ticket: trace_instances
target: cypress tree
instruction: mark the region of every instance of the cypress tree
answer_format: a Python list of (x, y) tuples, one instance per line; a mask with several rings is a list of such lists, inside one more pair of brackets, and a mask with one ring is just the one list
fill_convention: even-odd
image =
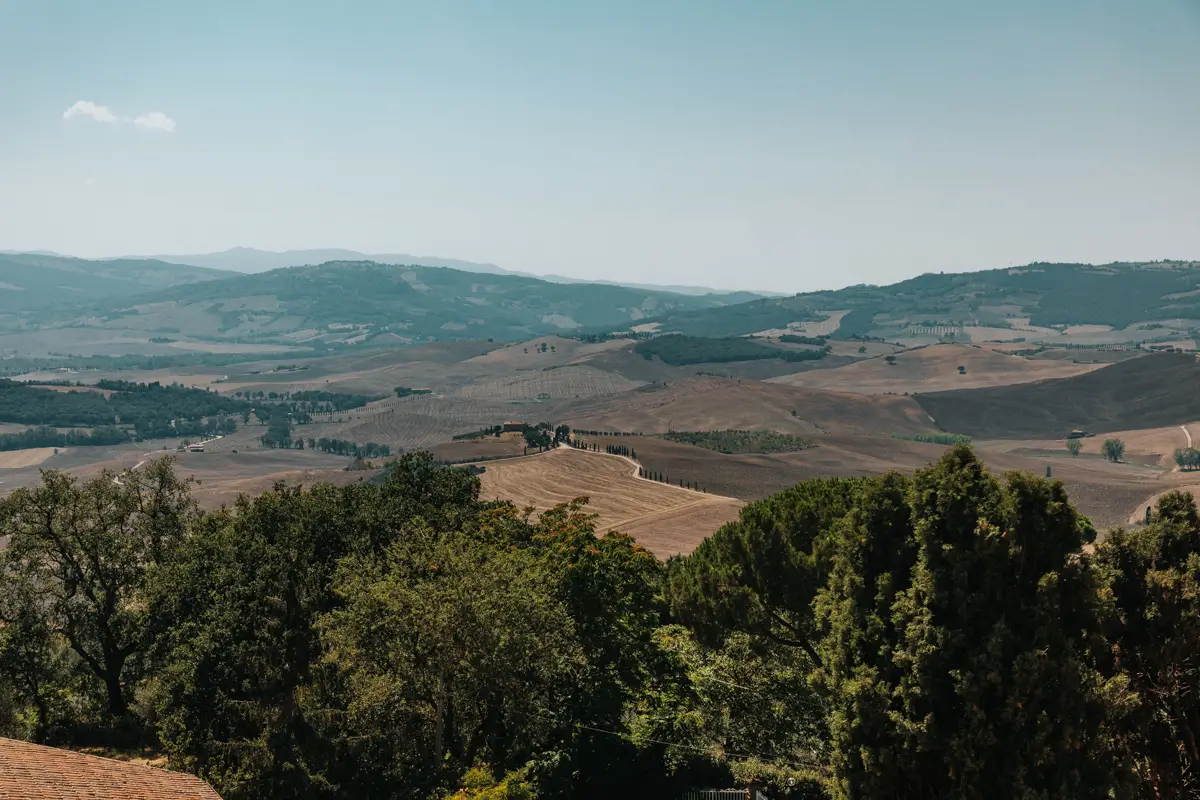
[(1119, 689), (1093, 666), (1104, 659), (1096, 576), (1081, 547), (1095, 540), (1094, 528), (1069, 505), (1063, 486), (1028, 475), (1011, 474), (1003, 484), (991, 477), (969, 447), (960, 445), (910, 479), (893, 474), (868, 481), (839, 528), (828, 585), (817, 602), (817, 616), (822, 632), (820, 680), (829, 698), (833, 788), (836, 798), (1107, 797), (1118, 765), (1108, 749), (1104, 728), (1104, 696)]

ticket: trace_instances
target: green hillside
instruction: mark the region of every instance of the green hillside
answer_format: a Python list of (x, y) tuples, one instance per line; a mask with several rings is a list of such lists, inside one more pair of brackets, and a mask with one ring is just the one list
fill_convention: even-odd
[[(922, 335), (937, 328), (979, 327), (1004, 329), (1045, 328), (1079, 325), (1102, 325), (1121, 330), (1137, 323), (1149, 323), (1148, 331), (1161, 331), (1163, 335), (1188, 332), (1200, 326), (1200, 262), (1168, 262), (1101, 265), (1036, 263), (1017, 268), (954, 274), (928, 274), (888, 286), (856, 286), (834, 291), (808, 293), (786, 298), (769, 298), (722, 308), (679, 311), (656, 315), (650, 322), (660, 323), (658, 330), (696, 336), (738, 336), (824, 318), (831, 312), (845, 312), (833, 337)], [(1046, 332), (1033, 330), (1023, 337), (1033, 341)], [(1156, 338), (1154, 333), (1136, 338)]]
[(152, 331), (170, 329), (180, 336), (244, 342), (400, 344), (436, 340), (520, 339), (538, 335), (587, 329), (628, 327), (653, 314), (718, 307), (730, 301), (723, 295), (691, 296), (602, 284), (563, 284), (516, 276), (470, 273), (452, 269), (386, 265), (370, 262), (333, 262), (317, 266), (289, 268), (173, 287), (116, 302), (109, 299), (78, 308), (62, 309), (34, 320), (45, 328), (55, 325), (92, 325), (113, 329)]
[(96, 261), (36, 254), (0, 254), (0, 311), (22, 311), (48, 305), (88, 303), (98, 298), (128, 297), (149, 291), (229, 277), (230, 273), (218, 270), (173, 264), (153, 260), (127, 259)]

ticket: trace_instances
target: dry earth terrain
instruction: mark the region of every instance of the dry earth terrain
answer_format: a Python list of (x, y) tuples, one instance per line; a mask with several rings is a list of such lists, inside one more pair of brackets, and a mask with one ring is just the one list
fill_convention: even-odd
[[(778, 360), (674, 367), (635, 354), (628, 339), (586, 344), (557, 336), (518, 344), (460, 342), (322, 358), (285, 357), (217, 369), (75, 374), (49, 373), (40, 378), (93, 381), (105, 377), (211, 387), (221, 392), (327, 390), (385, 396), (365, 407), (323, 416), (292, 433), (305, 439), (325, 437), (391, 445), (393, 453), (430, 448), (439, 459), (459, 461), (521, 455), (520, 435), (454, 442), (452, 436), (513, 419), (567, 424), (575, 429), (642, 433), (597, 442), (633, 446), (645, 466), (700, 485), (727, 500), (631, 478), (632, 465), (617, 457), (568, 451), (487, 463), (483, 486), (542, 509), (577, 495), (589, 495), (603, 527), (621, 527), (659, 553), (684, 552), (734, 514), (738, 502), (758, 499), (809, 477), (910, 471), (939, 458), (944, 446), (892, 438), (948, 431), (974, 435), (976, 448), (995, 471), (1021, 469), (1062, 479), (1075, 503), (1102, 528), (1123, 523), (1143, 512), (1147, 499), (1175, 486), (1197, 486), (1197, 475), (1173, 471), (1172, 452), (1186, 444), (1185, 428), (1200, 444), (1200, 366), (1191, 355), (1138, 356), (1127, 352), (1047, 350), (1029, 358), (1004, 353), (1026, 345), (934, 345), (904, 351), (883, 342), (836, 342), (832, 357), (792, 365)], [(198, 477), (197, 496), (210, 508), (275, 483), (354, 482), (370, 474), (343, 471), (351, 459), (305, 450), (264, 450), (258, 442), (266, 427), (238, 422), (239, 431), (180, 457), (180, 471)], [(107, 447), (41, 448), (0, 453), (0, 493), (37, 481), (40, 468), (61, 468), (85, 477), (105, 468), (123, 470), (179, 444), (172, 440)], [(667, 431), (770, 430), (806, 437), (816, 446), (791, 454), (727, 455), (652, 437)], [(1108, 435), (1126, 441), (1126, 464), (1108, 464), (1098, 456), (1099, 443)], [(1062, 436), (1076, 426), (1095, 432), (1078, 459), (1069, 459)], [(431, 394), (395, 398), (394, 387), (430, 388)], [(897, 364), (888, 366), (880, 355), (895, 353)], [(26, 426), (8, 424), (0, 432), (15, 433)]]
[(634, 536), (637, 541), (660, 557), (689, 552), (700, 542), (723, 524), (736, 518), (742, 503), (734, 498), (718, 496), (637, 478), (637, 465), (626, 458), (568, 448), (561, 448), (542, 454), (486, 464), (486, 470), (481, 476), (483, 498), (509, 500), (520, 507), (531, 507), (543, 511), (579, 497), (588, 497), (588, 509), (597, 516), (597, 533), (618, 530)]
[[(748, 501), (760, 499), (804, 480), (817, 477), (876, 475), (890, 471), (910, 472), (935, 461), (947, 450), (947, 446), (872, 436), (837, 435), (814, 438), (815, 447), (798, 452), (771, 454), (726, 454), (652, 437), (583, 437), (588, 441), (597, 441), (601, 448), (610, 443), (633, 447), (645, 468), (664, 473), (671, 480), (695, 481), (711, 492), (733, 496)], [(1011, 442), (979, 442), (975, 448), (993, 472), (1025, 471), (1041, 476), (1049, 465), (1053, 478), (1062, 480), (1073, 503), (1102, 530), (1124, 523), (1133, 509), (1144, 507), (1147, 498), (1174, 487), (1197, 483), (1196, 473), (1181, 473), (1133, 462), (1112, 464), (1097, 457), (1071, 459), (1065, 450), (1041, 453), (1025, 447), (1010, 453)]]
[[(867, 394), (909, 394), (922, 392), (977, 388), (1030, 382), (1079, 374), (1096, 369), (1099, 364), (1078, 364), (1067, 361), (1037, 360), (973, 346), (941, 343), (894, 354), (895, 364), (889, 364), (883, 356), (832, 369), (816, 370), (770, 379), (777, 383)], [(960, 375), (959, 366), (967, 368)]]
[(922, 410), (910, 398), (864, 395), (788, 386), (773, 383), (705, 377), (650, 385), (629, 393), (560, 406), (556, 418), (577, 429), (606, 431), (655, 433), (733, 429), (769, 429), (792, 434), (861, 433), (916, 433), (934, 430)]

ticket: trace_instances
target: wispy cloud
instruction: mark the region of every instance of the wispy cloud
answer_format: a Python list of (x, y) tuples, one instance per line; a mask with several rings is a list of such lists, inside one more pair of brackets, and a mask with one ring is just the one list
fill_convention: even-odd
[(87, 118), (100, 122), (114, 125), (126, 123), (131, 123), (144, 129), (169, 133), (174, 132), (176, 128), (176, 122), (164, 113), (160, 111), (150, 111), (133, 118), (120, 116), (106, 106), (100, 105), (90, 101), (81, 100), (76, 102), (63, 113), (63, 119), (70, 120), (79, 117)]
[(165, 132), (174, 132), (176, 125), (175, 121), (160, 111), (152, 111), (137, 117), (133, 120), (134, 124), (147, 129), (164, 131)]
[(78, 116), (87, 117), (99, 122), (114, 124), (118, 122), (118, 117), (108, 108), (90, 101), (81, 100), (75, 103), (63, 113), (63, 118), (68, 120)]

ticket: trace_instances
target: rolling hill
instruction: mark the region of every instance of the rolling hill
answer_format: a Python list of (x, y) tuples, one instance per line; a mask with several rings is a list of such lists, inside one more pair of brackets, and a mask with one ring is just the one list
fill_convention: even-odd
[[(321, 249), (277, 251), (266, 251), (253, 248), (236, 247), (219, 252), (184, 255), (132, 256), (127, 258), (149, 258), (163, 261), (245, 273), (258, 273), (287, 267), (317, 265), (333, 261), (373, 261), (378, 263), (450, 268), (469, 272), (497, 275), (511, 275), (544, 280), (557, 283), (594, 283), (692, 295), (723, 294), (720, 290), (700, 286), (680, 285), (661, 285), (582, 279), (553, 274), (539, 274), (505, 269), (494, 264), (436, 257), (391, 253), (370, 254), (344, 249)], [(740, 302), (756, 299), (760, 296), (778, 296), (778, 293), (733, 292)]]
[(922, 394), (913, 399), (945, 430), (981, 438), (1061, 438), (1074, 429), (1105, 431), (1155, 428), (1188, 423), (1200, 419), (1200, 361), (1194, 355), (1161, 353), (1124, 361), (1076, 376), (1015, 385)]
[[(716, 307), (743, 299), (741, 295), (693, 296), (599, 284), (564, 284), (508, 275), (486, 275), (447, 268), (387, 265), (370, 262), (332, 262), (320, 265), (296, 267), (173, 286), (132, 298), (104, 296), (97, 302), (72, 308), (60, 307), (29, 320), (45, 328), (68, 326), (144, 332), (169, 330), (181, 337), (246, 343), (402, 345), (428, 341), (496, 339), (519, 340), (550, 333), (632, 326), (653, 312)], [(94, 270), (115, 270), (117, 265), (142, 265), (142, 270), (159, 269), (158, 262), (95, 262)], [(198, 274), (229, 275), (204, 271)]]
[(0, 311), (22, 311), (49, 305), (58, 306), (91, 302), (99, 298), (125, 298), (150, 291), (221, 279), (231, 274), (217, 270), (148, 260), (93, 261), (43, 254), (2, 253), (0, 257)]
[(912, 398), (858, 395), (748, 380), (744, 381), (712, 377), (700, 377), (645, 386), (632, 391), (559, 404), (548, 416), (581, 430), (652, 433), (738, 429), (766, 429), (803, 436), (843, 433), (889, 435), (893, 433), (910, 434), (932, 431), (933, 426)]
[(839, 316), (834, 338), (879, 337), (937, 341), (951, 336), (957, 341), (1013, 340), (1089, 344), (1157, 340), (1193, 336), (1200, 327), (1200, 262), (1177, 261), (1106, 265), (1033, 263), (1024, 267), (955, 274), (928, 274), (885, 287), (861, 285), (838, 290), (801, 294), (785, 298), (765, 298), (735, 306), (706, 309), (680, 309), (654, 315), (644, 323), (657, 331), (699, 336), (736, 336), (787, 328)]
[(978, 346), (940, 344), (904, 351), (890, 357), (876, 357), (832, 369), (814, 370), (772, 378), (770, 382), (867, 394), (894, 394), (954, 390), (1023, 383), (1078, 374), (1095, 369), (1100, 365), (1073, 363), (1069, 361), (1036, 359), (1006, 354)]

